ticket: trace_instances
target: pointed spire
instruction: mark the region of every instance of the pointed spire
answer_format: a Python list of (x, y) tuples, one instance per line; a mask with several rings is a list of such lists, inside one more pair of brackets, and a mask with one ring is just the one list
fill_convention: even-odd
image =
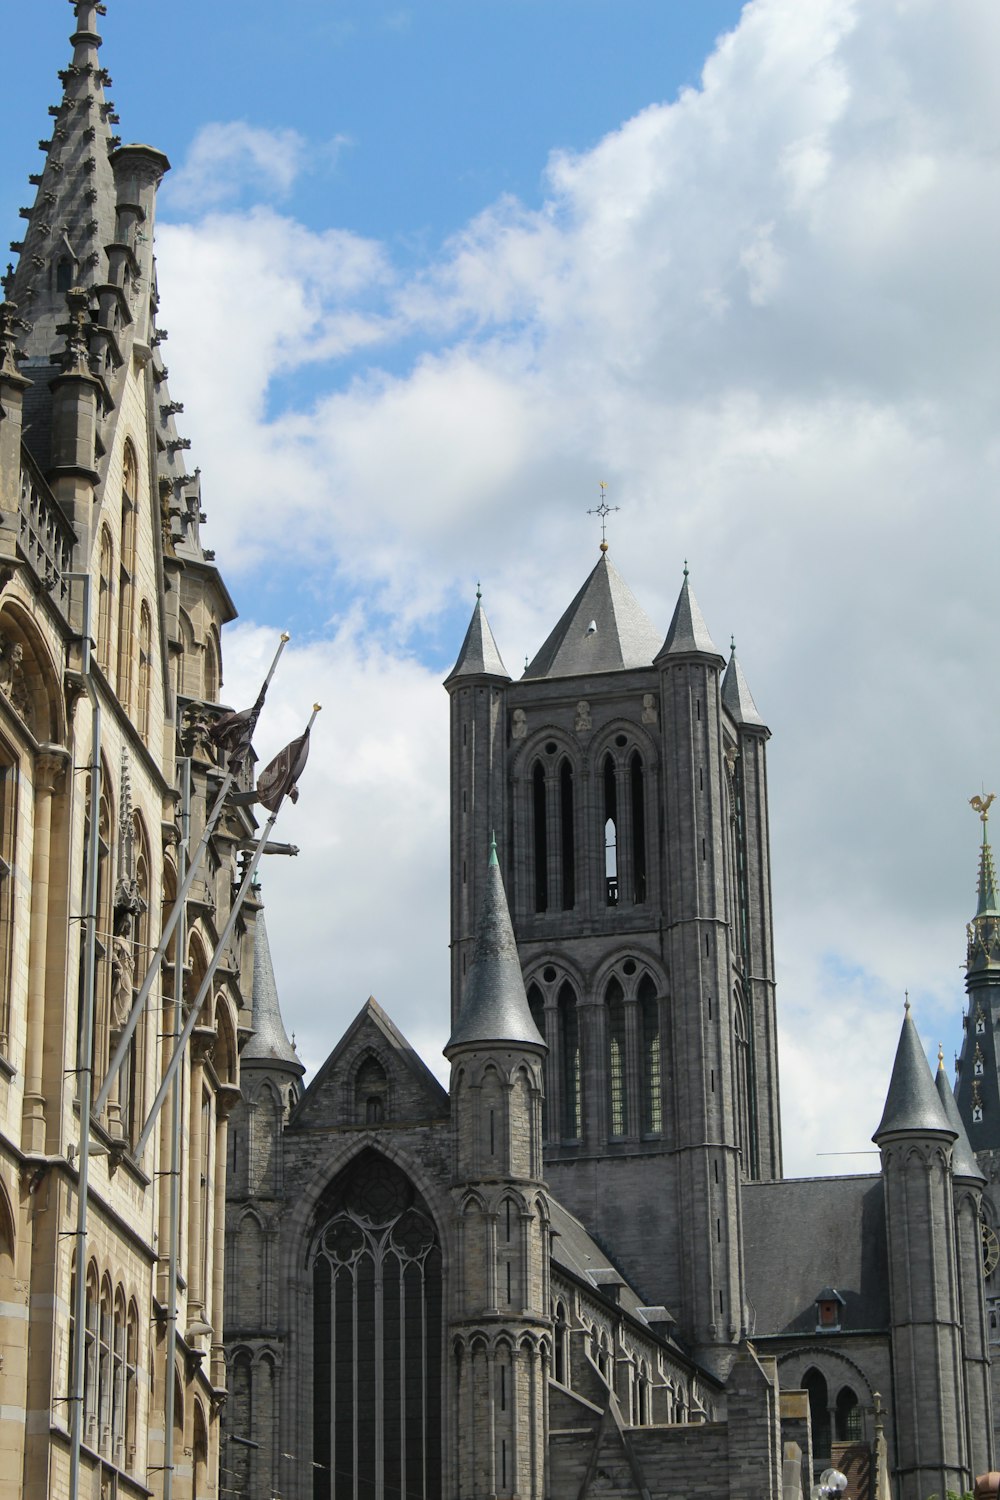
[(497, 646), (483, 607), (481, 589), (477, 583), (476, 601), (471, 620), (455, 665), (445, 682), (446, 686), (459, 677), (486, 675), (510, 680)]
[(526, 678), (552, 678), (618, 670), (651, 665), (658, 645), (658, 634), (605, 551), (549, 636), (525, 670)]
[(721, 664), (722, 658), (711, 637), (690, 584), (688, 566), (685, 559), (683, 583), (666, 637), (656, 657), (657, 663), (670, 656), (705, 655), (715, 657)]
[(253, 1034), (241, 1052), (241, 1063), (253, 1062), (293, 1071), (301, 1075), (305, 1069), (287, 1035), (282, 1017), (263, 910), (257, 912), (255, 928), (253, 983)]
[(58, 343), (56, 325), (65, 317), (65, 293), (71, 285), (89, 285), (106, 280), (105, 246), (114, 239), (116, 188), (109, 156), (117, 142), (112, 136), (113, 106), (105, 100), (104, 87), (111, 82), (99, 59), (101, 40), (96, 24), (106, 8), (95, 0), (78, 0), (74, 5), (76, 24), (71, 40), (73, 55), (71, 65), (60, 74), (63, 87), (62, 101), (49, 112), (54, 116), (51, 138), (39, 143), (45, 157), (42, 172), (31, 180), (38, 187), (33, 208), (21, 210), (28, 222), (23, 241), (11, 245), (19, 258), (14, 274), (12, 296), (31, 328), (26, 343), (30, 358), (46, 361)]
[(461, 1010), (445, 1052), (449, 1057), (452, 1049), (463, 1045), (483, 1043), (513, 1043), (543, 1049), (545, 1044), (531, 1016), (499, 865), (494, 836), (491, 845), (472, 963), (468, 976)]
[(721, 694), (723, 704), (738, 726), (750, 728), (767, 728), (756, 707), (735, 651), (735, 642), (731, 641), (731, 656), (722, 681)]
[(967, 965), (970, 972), (1000, 965), (1000, 901), (998, 897), (997, 876), (988, 834), (988, 819), (990, 806), (995, 799), (993, 793), (971, 798), (970, 803), (982, 821), (982, 839), (980, 847), (977, 887), (977, 906), (975, 915), (968, 927)]
[(939, 1047), (937, 1073), (935, 1079), (935, 1085), (949, 1123), (957, 1135), (952, 1158), (952, 1171), (955, 1179), (972, 1180), (985, 1183), (986, 1179), (980, 1169), (973, 1151), (945, 1070), (943, 1048)]
[(897, 1133), (942, 1134), (955, 1138), (957, 1134), (942, 1106), (907, 1000), (905, 1013), (882, 1119), (872, 1138), (878, 1145), (886, 1137)]

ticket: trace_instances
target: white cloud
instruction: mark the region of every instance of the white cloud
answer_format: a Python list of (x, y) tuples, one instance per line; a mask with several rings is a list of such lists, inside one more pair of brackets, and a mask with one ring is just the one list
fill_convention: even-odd
[[(444, 694), (399, 645), (482, 572), (490, 616), (509, 668), (535, 649), (590, 567), (595, 541), (585, 516), (600, 478), (611, 482), (613, 555), (654, 619), (665, 629), (685, 558), (718, 643), (734, 628), (753, 692), (773, 729), (771, 805), (789, 1166), (814, 1171), (818, 1132), (853, 1149), (877, 1123), (906, 987), (927, 1044), (955, 1038), (977, 831), (963, 801), (997, 774), (993, 587), (1000, 453), (994, 420), (1000, 345), (991, 322), (1000, 245), (1000, 105), (986, 61), (1000, 45), (1000, 11), (987, 0), (951, 7), (906, 0), (891, 7), (831, 0), (756, 0), (707, 64), (702, 89), (644, 111), (584, 154), (553, 156), (541, 206), (502, 200), (488, 207), (417, 276), (393, 269), (389, 251), (342, 230), (318, 233), (264, 208), (160, 228), (161, 278), (170, 315), (172, 386), (186, 400), (220, 561), (250, 567), (266, 549), (271, 569), (368, 599), (390, 622), (373, 646), (364, 612), (354, 634), (310, 645), (301, 659), (351, 688), (324, 783), (324, 820), (305, 824), (303, 863), (274, 877), (292, 940), (274, 923), (287, 1007), (318, 1053), (341, 1032), (328, 1010), (328, 976), (344, 971), (360, 1005), (366, 964), (403, 1030), (424, 1034), (429, 1006), (448, 1013), (441, 954), (447, 939)], [(377, 789), (349, 769), (372, 724), (397, 731)], [(275, 401), (275, 378), (310, 369), (309, 397)], [(391, 880), (381, 857), (387, 805), (397, 821)], [(351, 918), (332, 936), (318, 890)]]
[(342, 135), (314, 149), (302, 135), (293, 129), (267, 129), (242, 121), (208, 123), (200, 128), (180, 169), (167, 179), (167, 202), (191, 212), (233, 201), (249, 191), (255, 198), (287, 198), (300, 175), (321, 160), (331, 164), (348, 141)]

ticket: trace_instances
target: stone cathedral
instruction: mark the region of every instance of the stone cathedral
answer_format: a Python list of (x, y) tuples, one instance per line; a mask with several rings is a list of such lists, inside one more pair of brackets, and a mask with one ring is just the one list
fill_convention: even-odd
[(284, 1030), (263, 920), (257, 920), (252, 1037), (242, 1053), (243, 1098), (233, 1114), (227, 1210), (227, 1413), (236, 1493), (294, 1500), (583, 1500), (587, 1495), (629, 1500), (796, 1500), (831, 1470), (853, 1500), (923, 1500), (968, 1492), (996, 1463), (989, 1338), (997, 1339), (996, 1217), (1000, 1111), (993, 1037), (1000, 1020), (1000, 908), (988, 845), (981, 861), (979, 910), (968, 935), (971, 1018), (958, 1102), (942, 1070), (933, 1078), (908, 1007), (884, 1104), (871, 1101), (877, 1173), (795, 1181), (782, 1178), (765, 757), (769, 735), (737, 659), (717, 652), (686, 575), (667, 631), (654, 627), (603, 548), (597, 563), (517, 682), (508, 675), (480, 599), (446, 686), (451, 702), (451, 1082), (446, 1093), (376, 1001), (369, 998), (310, 1084)]

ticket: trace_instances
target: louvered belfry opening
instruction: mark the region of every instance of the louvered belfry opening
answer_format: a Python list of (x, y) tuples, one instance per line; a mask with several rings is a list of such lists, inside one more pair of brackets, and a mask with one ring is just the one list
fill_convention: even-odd
[(374, 1150), (367, 1150), (331, 1183), (317, 1214), (318, 1233), (313, 1237), (314, 1351), (313, 1424), (314, 1500), (396, 1500), (402, 1495), (418, 1500), (438, 1500), (441, 1495), (442, 1331), (442, 1265), (438, 1233), (426, 1204), (404, 1172)]

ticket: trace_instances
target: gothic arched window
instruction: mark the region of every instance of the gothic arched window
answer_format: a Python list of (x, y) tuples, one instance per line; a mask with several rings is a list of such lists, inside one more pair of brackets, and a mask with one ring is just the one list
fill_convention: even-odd
[(355, 1080), (355, 1119), (358, 1124), (379, 1125), (387, 1118), (388, 1078), (385, 1068), (375, 1056), (367, 1056), (358, 1070)]
[(855, 1442), (862, 1440), (862, 1414), (857, 1395), (851, 1387), (844, 1386), (838, 1394), (836, 1406), (836, 1432), (838, 1441)]
[(637, 993), (640, 1014), (642, 1057), (641, 1069), (642, 1091), (643, 1133), (657, 1134), (662, 1131), (662, 1077), (660, 1007), (655, 983), (647, 973), (640, 981)]
[(752, 1167), (750, 1144), (750, 1105), (748, 1072), (749, 1066), (749, 1043), (746, 1017), (741, 997), (737, 993), (734, 997), (734, 1032), (736, 1079), (736, 1102), (738, 1137), (743, 1160), (743, 1170), (747, 1175), (751, 1175)]
[(831, 1450), (831, 1430), (827, 1381), (820, 1371), (812, 1367), (803, 1378), (802, 1385), (808, 1395), (813, 1441), (814, 1456), (816, 1460), (829, 1458)]
[(618, 830), (617, 787), (615, 765), (610, 753), (605, 759), (602, 773), (604, 801), (604, 845), (605, 897), (607, 906), (616, 906), (619, 901), (618, 858)]
[(575, 876), (574, 784), (572, 763), (565, 758), (561, 763), (559, 775), (560, 843), (562, 886), (562, 910), (572, 910), (576, 905)]
[(541, 762), (536, 762), (532, 774), (532, 793), (533, 839), (535, 871), (535, 910), (542, 913), (548, 909), (548, 845), (547, 822), (547, 800), (545, 770)]
[(152, 627), (151, 616), (148, 604), (143, 600), (140, 611), (138, 658), (137, 728), (144, 741), (148, 744), (150, 728), (152, 661)]
[(631, 817), (632, 825), (632, 901), (637, 904), (645, 902), (647, 895), (647, 875), (645, 809), (645, 787), (643, 763), (639, 752), (634, 752), (630, 762)]
[(563, 1110), (563, 1135), (569, 1139), (578, 1139), (582, 1132), (581, 1067), (580, 1036), (576, 996), (568, 981), (562, 984), (558, 997), (558, 1009), (560, 1025), (561, 1071)]
[[(527, 991), (527, 997), (531, 1016), (540, 1035), (545, 1039), (546, 1035), (543, 994), (537, 984), (532, 984)], [(543, 1087), (542, 1118), (543, 1137), (548, 1139), (548, 1119), (547, 1088), (546, 1084), (547, 1074), (546, 1063), (543, 1059), (542, 1066)]]
[(114, 559), (112, 536), (107, 525), (102, 525), (100, 538), (97, 613), (96, 654), (98, 664), (107, 675), (110, 671), (111, 653), (112, 586)]
[(628, 1127), (628, 1115), (625, 1006), (622, 986), (618, 978), (611, 978), (606, 991), (610, 1134), (614, 1136), (626, 1135)]
[(427, 1205), (403, 1172), (374, 1150), (366, 1150), (332, 1182), (317, 1209), (312, 1265), (313, 1309), (313, 1500), (397, 1500), (401, 1494), (417, 1500), (438, 1500), (441, 1494), (442, 1342), (442, 1274), (439, 1238)]
[(133, 632), (134, 597), (136, 574), (136, 549), (138, 470), (134, 450), (130, 442), (125, 447), (121, 505), (121, 530), (119, 568), (118, 656), (117, 689), (119, 700), (127, 712), (131, 710), (132, 700), (134, 647)]

